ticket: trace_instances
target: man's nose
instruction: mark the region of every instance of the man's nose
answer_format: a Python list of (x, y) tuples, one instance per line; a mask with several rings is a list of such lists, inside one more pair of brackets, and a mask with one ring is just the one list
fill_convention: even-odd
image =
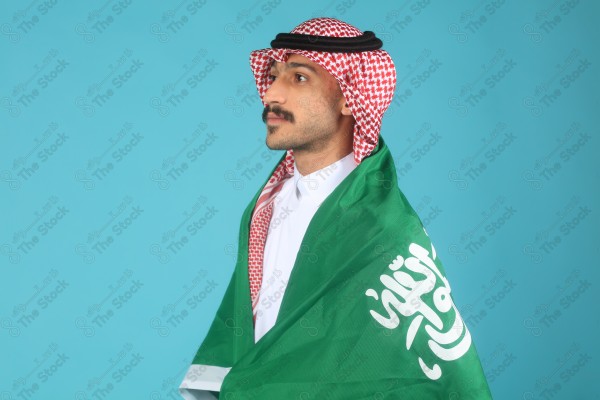
[(286, 93), (285, 86), (280, 80), (276, 79), (270, 86), (267, 90), (263, 99), (266, 104), (271, 104), (275, 103), (280, 104), (284, 104), (286, 99)]

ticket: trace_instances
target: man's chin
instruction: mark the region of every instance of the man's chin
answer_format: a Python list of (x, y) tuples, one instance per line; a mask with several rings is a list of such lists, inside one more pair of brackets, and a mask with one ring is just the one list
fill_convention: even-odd
[(290, 148), (290, 144), (280, 140), (277, 138), (275, 133), (276, 129), (272, 131), (269, 127), (268, 130), (266, 140), (266, 146), (271, 150), (286, 150)]
[(275, 142), (273, 141), (269, 141), (269, 139), (267, 139), (266, 142), (266, 146), (271, 150), (286, 150), (289, 148), (286, 146), (282, 143)]

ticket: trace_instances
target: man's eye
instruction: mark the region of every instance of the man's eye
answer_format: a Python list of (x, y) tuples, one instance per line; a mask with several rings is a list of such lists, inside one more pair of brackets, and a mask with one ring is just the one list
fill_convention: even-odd
[(270, 81), (274, 81), (276, 78), (276, 76), (274, 75), (269, 75), (269, 77), (268, 77)]
[(300, 74), (296, 74), (296, 80), (300, 82), (304, 82), (307, 81), (307, 78), (304, 76)]

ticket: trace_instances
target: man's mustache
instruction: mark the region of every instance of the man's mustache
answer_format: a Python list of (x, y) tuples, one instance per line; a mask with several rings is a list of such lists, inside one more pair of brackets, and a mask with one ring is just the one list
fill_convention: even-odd
[(268, 105), (264, 108), (262, 115), (262, 120), (265, 124), (267, 120), (267, 115), (270, 111), (279, 117), (282, 117), (283, 119), (292, 123), (294, 122), (294, 118), (293, 114), (285, 110), (278, 106), (274, 106), (272, 107)]

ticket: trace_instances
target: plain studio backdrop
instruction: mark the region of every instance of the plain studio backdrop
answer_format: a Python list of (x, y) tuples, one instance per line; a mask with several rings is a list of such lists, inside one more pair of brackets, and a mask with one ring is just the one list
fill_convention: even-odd
[(398, 82), (393, 102), (384, 119), (382, 133), (395, 159), (400, 187), (420, 216), (445, 267), (457, 305), (474, 338), (495, 399), (599, 399), (597, 333), (599, 329), (598, 302), (599, 172), (599, 59), (596, 26), (600, 6), (594, 1), (466, 1), (462, 2), (400, 1), (167, 1), (111, 0), (91, 2), (33, 0), (1, 3), (0, 12), (0, 394), (2, 400), (48, 398), (76, 399), (176, 399), (176, 390), (221, 301), (235, 263), (240, 215), (283, 153), (266, 149), (262, 108), (249, 67), (249, 51), (268, 46), (277, 33), (286, 32), (310, 17), (332, 16), (377, 34), (396, 63)]

